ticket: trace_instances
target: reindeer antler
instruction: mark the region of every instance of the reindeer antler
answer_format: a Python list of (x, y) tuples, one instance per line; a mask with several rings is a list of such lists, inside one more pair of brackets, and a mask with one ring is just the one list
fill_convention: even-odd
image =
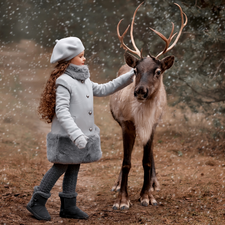
[(131, 26), (130, 33), (132, 43), (135, 50), (130, 49), (129, 47), (124, 44), (123, 39), (127, 32), (130, 26), (129, 24), (128, 26), (122, 35), (122, 36), (120, 35), (119, 28), (120, 24), (123, 19), (120, 20), (117, 26), (117, 34), (121, 44), (120, 47), (122, 47), (126, 50), (130, 51), (132, 53), (138, 55), (141, 59), (142, 57), (142, 49), (140, 53), (139, 49), (136, 46), (134, 41), (133, 34), (133, 30), (134, 20), (137, 12), (140, 7), (144, 2), (142, 2), (136, 9), (133, 15)]
[[(165, 41), (165, 46), (164, 50), (157, 55), (156, 58), (164, 54), (170, 50), (175, 46), (179, 39), (181, 35), (183, 29), (187, 24), (188, 20), (186, 14), (183, 12), (181, 7), (177, 3), (173, 3), (179, 7), (181, 15), (181, 27), (177, 36), (173, 44), (169, 47), (170, 44), (172, 40), (177, 33), (173, 34), (174, 28), (174, 23), (172, 23), (172, 29), (169, 38), (166, 38), (164, 35), (157, 31), (151, 28), (149, 28), (153, 31), (160, 37)], [(142, 49), (140, 52), (139, 50), (135, 44), (133, 36), (133, 28), (135, 17), (137, 12), (140, 7), (144, 2), (142, 2), (136, 9), (133, 15), (132, 21), (131, 24), (130, 34), (132, 43), (135, 50), (130, 49), (129, 47), (124, 44), (123, 39), (127, 32), (130, 26), (129, 24), (121, 37), (119, 30), (120, 23), (121, 23), (123, 19), (120, 20), (117, 26), (117, 34), (121, 44), (120, 47), (122, 47), (126, 50), (130, 51), (132, 53), (138, 55), (141, 59), (142, 57)], [(185, 23), (184, 20), (184, 16), (185, 18)]]
[[(169, 51), (170, 50), (175, 46), (179, 39), (181, 35), (183, 29), (186, 25), (188, 20), (186, 14), (183, 12), (181, 7), (177, 3), (173, 3), (179, 7), (181, 15), (181, 27), (179, 32), (173, 44), (169, 47), (170, 43), (175, 35), (177, 35), (175, 34), (177, 33), (173, 34), (174, 29), (174, 25), (172, 22), (172, 30), (170, 35), (168, 39), (162, 34), (159, 32), (151, 28), (149, 28), (153, 31), (164, 40), (166, 44), (164, 50), (157, 55), (156, 58), (157, 58), (162, 55)], [(184, 21), (184, 17), (182, 16), (185, 16), (185, 24)]]

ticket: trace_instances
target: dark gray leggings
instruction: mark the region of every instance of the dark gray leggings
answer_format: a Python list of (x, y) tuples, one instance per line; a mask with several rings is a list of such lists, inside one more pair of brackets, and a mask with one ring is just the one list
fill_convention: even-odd
[(60, 177), (61, 175), (65, 173), (63, 181), (63, 193), (75, 193), (76, 186), (78, 173), (79, 172), (80, 164), (62, 165), (64, 164), (54, 164), (46, 173), (43, 178), (39, 186), (39, 190), (46, 193), (50, 193), (51, 189), (52, 189), (56, 182)]

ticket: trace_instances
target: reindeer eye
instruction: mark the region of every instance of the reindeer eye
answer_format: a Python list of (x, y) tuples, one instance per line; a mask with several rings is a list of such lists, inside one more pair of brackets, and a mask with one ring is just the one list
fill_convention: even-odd
[(157, 77), (161, 74), (161, 70), (159, 69), (157, 69), (155, 73)]

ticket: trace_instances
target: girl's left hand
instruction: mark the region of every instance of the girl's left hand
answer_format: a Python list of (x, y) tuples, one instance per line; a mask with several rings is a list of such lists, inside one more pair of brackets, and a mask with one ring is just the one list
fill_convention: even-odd
[(88, 137), (84, 135), (82, 135), (78, 137), (74, 142), (76, 146), (80, 149), (81, 149), (85, 148), (87, 143)]

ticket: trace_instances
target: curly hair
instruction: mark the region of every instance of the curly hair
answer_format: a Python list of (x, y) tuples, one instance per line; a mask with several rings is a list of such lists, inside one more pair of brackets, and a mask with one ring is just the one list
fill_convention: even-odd
[(51, 123), (53, 119), (55, 113), (56, 97), (56, 88), (55, 83), (57, 78), (64, 73), (64, 72), (70, 63), (70, 61), (65, 61), (67, 62), (60, 62), (56, 65), (54, 70), (51, 72), (50, 76), (47, 81), (43, 91), (41, 95), (39, 104), (38, 108), (38, 112), (40, 116), (40, 120), (41, 119), (48, 123)]

